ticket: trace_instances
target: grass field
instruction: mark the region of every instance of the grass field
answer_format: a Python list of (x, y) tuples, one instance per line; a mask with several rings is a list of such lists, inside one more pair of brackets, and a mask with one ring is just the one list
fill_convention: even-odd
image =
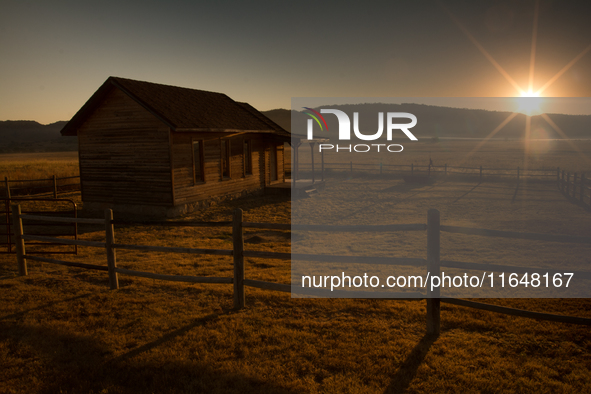
[[(46, 192), (53, 190), (53, 181), (21, 182), (14, 182), (20, 180), (36, 180), (51, 179), (54, 175), (58, 178), (74, 177), (79, 175), (78, 156), (78, 152), (42, 152), (40, 153), (12, 153), (0, 154), (0, 181), (5, 182), (5, 178), (9, 178), (9, 183), (13, 196), (21, 196), (24, 194)], [(78, 182), (78, 179), (58, 179), (57, 183), (58, 187)], [(4, 197), (5, 193), (5, 184), (3, 184), (0, 196)]]
[(3, 181), (5, 176), (12, 180), (27, 179), (39, 179), (48, 178), (54, 175), (61, 177), (75, 176), (79, 174), (78, 161), (78, 152), (44, 152), (42, 153), (26, 153), (0, 154), (0, 176)]
[[(287, 294), (247, 288), (245, 310), (232, 311), (232, 285), (183, 284), (120, 276), (120, 290), (110, 291), (106, 273), (29, 262), (29, 277), (18, 277), (14, 255), (0, 255), (0, 384), (1, 393), (302, 393), (547, 392), (591, 392), (591, 335), (588, 327), (537, 321), (446, 305), (442, 305), (442, 333), (437, 339), (425, 336), (425, 301), (322, 299), (293, 299)], [(324, 223), (424, 223), (429, 207), (441, 210), (443, 224), (521, 231), (590, 235), (590, 212), (566, 200), (553, 184), (446, 182), (410, 187), (395, 179), (385, 180), (357, 178), (329, 181), (319, 196), (298, 202)], [(444, 256), (458, 260), (497, 262), (519, 265), (535, 262), (549, 265), (572, 257), (588, 259), (590, 248), (532, 243), (525, 249), (513, 241), (446, 234), (442, 239)], [(118, 266), (158, 273), (212, 276), (232, 276), (232, 260), (227, 257), (117, 251)], [(142, 244), (231, 249), (231, 228), (171, 228), (116, 226), (116, 242)], [(186, 218), (212, 221), (229, 220), (234, 208), (244, 208), (244, 221), (290, 223), (291, 201), (275, 197), (232, 200)], [(584, 299), (494, 299), (487, 302), (523, 309), (591, 318), (591, 301)], [(246, 258), (246, 278), (288, 283), (291, 275), (289, 262)], [(289, 252), (289, 234), (264, 230), (245, 230), (245, 249)], [(395, 252), (424, 258), (425, 233), (385, 238)], [(79, 255), (63, 259), (106, 265), (104, 249), (80, 248)], [(337, 198), (361, 181), (367, 188), (347, 198), (364, 202), (364, 211), (347, 210)], [(80, 225), (81, 239), (104, 241), (104, 228)], [(349, 244), (351, 254), (363, 253), (364, 239), (344, 238), (337, 241)], [(319, 198), (333, 204), (331, 209), (319, 210)]]

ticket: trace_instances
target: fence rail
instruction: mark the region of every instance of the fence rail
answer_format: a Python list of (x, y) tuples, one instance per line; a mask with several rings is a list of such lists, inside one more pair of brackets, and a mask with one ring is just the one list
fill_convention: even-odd
[(579, 175), (578, 173), (572, 174), (563, 170), (561, 172), (558, 167), (556, 176), (559, 190), (568, 198), (584, 206), (588, 209), (591, 209), (591, 181), (587, 179), (584, 173)]
[[(115, 243), (114, 223), (130, 223), (113, 220), (112, 210), (105, 210), (105, 219), (93, 219), (92, 224), (103, 224), (105, 228), (105, 242), (70, 240), (25, 234), (23, 230), (23, 220), (37, 220), (36, 215), (22, 215), (20, 205), (12, 205), (19, 275), (28, 275), (27, 260), (37, 261), (94, 270), (107, 271), (111, 289), (119, 289), (118, 274), (169, 281), (211, 284), (233, 284), (234, 309), (245, 308), (245, 287), (254, 287), (259, 289), (325, 297), (335, 296), (348, 297), (356, 296), (375, 297), (378, 293), (366, 291), (355, 292), (324, 289), (293, 289), (291, 284), (276, 283), (245, 278), (244, 257), (355, 263), (375, 263), (393, 265), (426, 266), (429, 275), (439, 275), (441, 267), (448, 267), (479, 270), (497, 270), (517, 272), (552, 271), (546, 268), (510, 266), (440, 260), (440, 233), (445, 232), (482, 236), (506, 237), (557, 242), (571, 242), (591, 244), (591, 237), (513, 232), (440, 225), (440, 212), (434, 209), (429, 210), (427, 224), (380, 225), (376, 226), (336, 226), (320, 225), (316, 226), (244, 222), (241, 209), (236, 209), (232, 222), (218, 222), (213, 225), (221, 227), (232, 225), (233, 250), (166, 247), (143, 245), (131, 245)], [(427, 259), (415, 258), (363, 256), (342, 256), (252, 251), (244, 250), (243, 231), (244, 227), (286, 230), (293, 228), (308, 231), (423, 231), (427, 230)], [(117, 266), (115, 249), (144, 250), (162, 252), (223, 255), (233, 257), (234, 272), (232, 277), (206, 277), (162, 274), (126, 269)], [(506, 314), (529, 318), (587, 325), (591, 325), (591, 319), (527, 311), (453, 298), (441, 298), (439, 288), (427, 288), (427, 333), (437, 336), (440, 332), (441, 302)], [(105, 248), (107, 256), (107, 266), (66, 261), (26, 255), (25, 240), (49, 240), (59, 243)], [(402, 298), (425, 299), (423, 293), (405, 292), (378, 294), (389, 298)], [(171, 226), (171, 222), (150, 221), (151, 225)], [(577, 272), (580, 277), (591, 280), (591, 272)], [(77, 223), (79, 218), (57, 218), (59, 222), (66, 221)], [(196, 222), (174, 222), (176, 226), (196, 225)], [(212, 224), (199, 223), (200, 226), (211, 227)]]
[(457, 233), (471, 235), (476, 235), (494, 237), (500, 237), (516, 239), (538, 240), (542, 241), (559, 242), (578, 243), (591, 244), (591, 238), (587, 237), (556, 234), (527, 233), (508, 231), (484, 229), (464, 227), (454, 226), (441, 226), (440, 230), (444, 232)]
[[(450, 166), (446, 164), (439, 166), (432, 165), (402, 164), (366, 163), (351, 162), (324, 162), (320, 171), (332, 172), (343, 172), (352, 175), (355, 173), (368, 174), (393, 175), (397, 174), (402, 175), (408, 175), (423, 174), (444, 176), (459, 175), (476, 177), (481, 180), (485, 177), (503, 177), (514, 178), (518, 180), (522, 178), (544, 178), (549, 181), (553, 180), (557, 172), (557, 168), (539, 169), (534, 169), (518, 167), (514, 168), (488, 168), (481, 166), (476, 167), (458, 166)], [(301, 178), (300, 172), (314, 172), (319, 171), (312, 163), (305, 163), (299, 162), (296, 177)]]
[[(4, 215), (0, 225), (0, 254), (11, 254), (15, 253), (14, 247), (15, 241), (12, 230), (13, 222), (11, 219), (10, 208), (10, 203), (28, 203), (26, 204), (48, 203), (58, 205), (68, 204), (71, 208), (59, 213), (70, 214), (74, 217), (67, 218), (42, 216), (38, 214), (57, 213), (54, 211), (39, 211), (39, 208), (29, 208), (37, 210), (29, 210), (21, 212), (21, 217), (25, 217), (33, 219), (37, 222), (41, 221), (43, 223), (36, 223), (37, 230), (35, 234), (29, 234), (41, 236), (47, 235), (58, 236), (71, 236), (76, 240), (78, 235), (77, 222), (77, 205), (72, 199), (30, 198), (0, 198), (0, 206), (4, 207), (4, 211), (0, 211), (0, 215)], [(31, 253), (41, 254), (70, 253), (77, 254), (77, 247), (75, 244), (73, 250), (67, 252), (61, 251), (39, 250)], [(56, 243), (50, 242), (35, 243), (34, 245), (56, 245)], [(65, 230), (58, 231), (60, 228)], [(53, 209), (57, 209), (54, 205)], [(49, 231), (53, 227), (53, 231)]]
[[(28, 195), (38, 194), (52, 192), (54, 197), (57, 198), (60, 192), (74, 190), (80, 190), (80, 176), (60, 177), (54, 175), (50, 178), (33, 179), (21, 180), (22, 179), (15, 180), (11, 180), (6, 176), (4, 180), (5, 197), (10, 199), (13, 194)], [(74, 183), (65, 183), (60, 181), (69, 180), (72, 179), (78, 179), (79, 181)], [(11, 186), (11, 184), (15, 184), (20, 185), (17, 187)], [(39, 186), (38, 183), (45, 183)]]
[[(476, 178), (480, 181), (485, 177), (511, 177), (519, 181), (523, 178), (549, 181), (556, 181), (559, 189), (565, 196), (591, 210), (591, 182), (584, 173), (579, 174), (561, 171), (559, 167), (552, 169), (496, 168), (454, 166), (442, 165), (444, 166), (405, 164), (359, 163), (349, 162), (337, 162), (329, 163), (323, 162), (322, 169), (322, 177), (324, 181), (324, 171), (343, 172), (352, 176), (354, 172), (364, 174), (372, 173), (377, 174), (419, 175), (424, 176), (438, 175), (446, 177), (452, 175), (461, 175)], [(314, 174), (317, 170), (312, 163), (298, 163), (298, 170), (294, 176), (300, 179), (300, 172), (312, 172), (312, 179), (316, 179)]]

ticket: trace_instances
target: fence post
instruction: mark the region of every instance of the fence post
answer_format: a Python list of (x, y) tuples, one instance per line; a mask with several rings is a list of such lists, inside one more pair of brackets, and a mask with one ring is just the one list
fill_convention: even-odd
[(10, 187), (9, 184), (8, 177), (5, 177), (5, 182), (6, 198), (10, 199), (11, 197)]
[[(427, 231), (427, 268), (431, 277), (440, 275), (440, 212), (435, 209), (428, 210)], [(440, 288), (431, 289), (427, 284), (427, 335), (439, 336), (440, 331)]]
[(114, 233), (114, 227), (112, 223), (113, 217), (113, 211), (110, 209), (105, 209), (105, 218), (106, 240), (106, 250), (108, 267), (109, 281), (111, 290), (119, 289), (118, 275), (116, 271), (116, 251), (112, 244), (115, 244)]
[(234, 274), (233, 282), (234, 286), (234, 309), (241, 309), (245, 307), (245, 300), (244, 277), (245, 274), (243, 250), (244, 250), (243, 231), (242, 223), (243, 219), (243, 210), (238, 208), (234, 211), (233, 220), (233, 252)]
[(56, 175), (53, 175), (53, 190), (54, 198), (57, 199), (57, 180)]
[(19, 276), (27, 276), (28, 274), (27, 265), (25, 257), (26, 254), (24, 241), (22, 237), (23, 235), (23, 228), (21, 216), (21, 209), (20, 205), (12, 205), (12, 217), (13, 221), (16, 251), (18, 266)]
[(11, 214), (10, 211), (10, 200), (6, 198), (4, 205), (4, 211), (6, 223), (7, 235), (7, 252), (10, 253), (12, 252), (12, 248), (11, 237), (14, 234), (11, 234), (10, 227)]

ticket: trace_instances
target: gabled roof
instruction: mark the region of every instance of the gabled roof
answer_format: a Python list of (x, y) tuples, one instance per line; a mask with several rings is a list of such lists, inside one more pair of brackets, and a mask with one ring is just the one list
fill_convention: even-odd
[(142, 106), (174, 131), (225, 132), (265, 132), (289, 138), (290, 134), (271, 120), (248, 104), (236, 102), (224, 94), (146, 82), (116, 77), (109, 77), (65, 126), (61, 131), (61, 135), (77, 135), (77, 129), (94, 111), (98, 107), (113, 88), (118, 88)]

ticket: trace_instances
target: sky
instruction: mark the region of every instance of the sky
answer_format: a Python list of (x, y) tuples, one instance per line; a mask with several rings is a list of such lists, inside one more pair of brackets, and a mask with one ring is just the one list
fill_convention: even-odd
[[(0, 120), (35, 120), (44, 124), (70, 119), (110, 75), (114, 76), (225, 93), (235, 100), (248, 102), (259, 110), (290, 108), (292, 97), (513, 97), (530, 90), (550, 97), (591, 97), (591, 2), (562, 0), (482, 1), (462, 0), (369, 1), (207, 1), (52, 1), (0, 0)], [(591, 113), (590, 108), (573, 110), (577, 113)]]

